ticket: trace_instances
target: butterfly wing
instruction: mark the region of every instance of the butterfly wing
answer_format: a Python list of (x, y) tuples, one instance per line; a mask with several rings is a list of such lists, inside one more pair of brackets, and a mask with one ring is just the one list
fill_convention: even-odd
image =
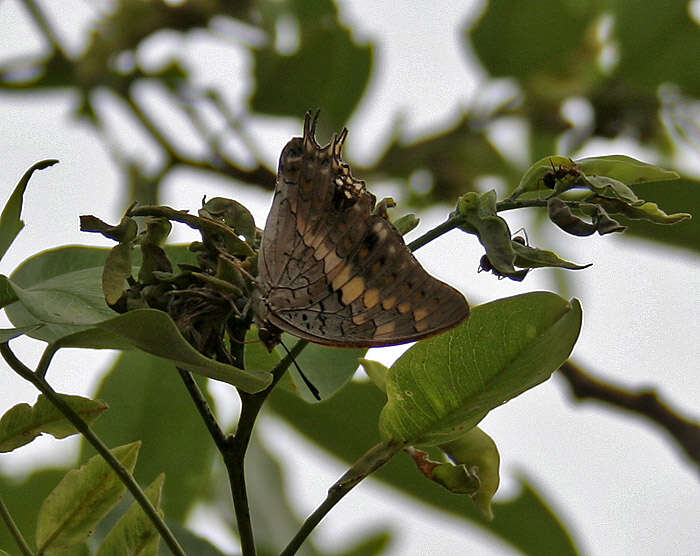
[(266, 225), (259, 257), (259, 279), (262, 291), (262, 318), (267, 324), (313, 342), (334, 346), (363, 347), (400, 344), (428, 337), (453, 327), (469, 315), (469, 307), (461, 293), (427, 273), (410, 252), (399, 233), (386, 218), (371, 213), (375, 203), (375, 197), (366, 190), (364, 182), (354, 179), (340, 157), (345, 130), (323, 149), (317, 144), (314, 135), (315, 121), (307, 114), (303, 138), (292, 139), (282, 152), (273, 204)]

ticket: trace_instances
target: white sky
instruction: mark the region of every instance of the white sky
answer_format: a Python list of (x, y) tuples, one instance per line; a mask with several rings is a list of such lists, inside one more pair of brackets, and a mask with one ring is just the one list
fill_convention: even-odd
[[(591, 403), (572, 405), (562, 379), (555, 378), (490, 413), (481, 425), (495, 440), (502, 455), (501, 499), (513, 495), (513, 478), (524, 472), (561, 514), (585, 554), (692, 555), (700, 544), (697, 471), (687, 464), (666, 437), (639, 419)], [(571, 277), (584, 309), (584, 323), (575, 358), (605, 377), (631, 387), (655, 386), (673, 406), (698, 418), (700, 339), (697, 292), (700, 288), (697, 258), (686, 251), (656, 246), (627, 237), (572, 239), (553, 229), (532, 239), (538, 246), (557, 249), (564, 258), (595, 265)], [(341, 2), (341, 13), (357, 30), (357, 38), (374, 40), (379, 68), (355, 117), (349, 122), (348, 158), (368, 162), (386, 138), (397, 111), (403, 111), (410, 134), (420, 135), (448, 120), (469, 102), (481, 71), (462, 54), (458, 26), (469, 11), (464, 2), (428, 2), (396, 3), (349, 0)], [(98, 243), (98, 238), (77, 232), (77, 216), (93, 212), (111, 222), (121, 215), (121, 179), (92, 129), (69, 118), (75, 99), (58, 94), (0, 95), (0, 202), (4, 202), (22, 173), (37, 160), (59, 157), (61, 164), (35, 174), (25, 198), (24, 220), (27, 226), (2, 262), (1, 272), (6, 275), (33, 252), (70, 243)], [(459, 520), (425, 509), (378, 483), (368, 481), (354, 490), (324, 521), (315, 537), (321, 546), (337, 547), (366, 529), (388, 523), (396, 534), (390, 555), (400, 556), (477, 554), (492, 555), (514, 553), (510, 548)], [(473, 239), (454, 232), (421, 250), (418, 256), (429, 270), (464, 291), (473, 304), (523, 292), (557, 287), (546, 271), (535, 271), (521, 284), (475, 272), (481, 252)], [(327, 487), (345, 471), (342, 465), (322, 457), (284, 424), (267, 419), (261, 427), (293, 473), (287, 476), (290, 495), (301, 515), (306, 515), (324, 498)], [(201, 83), (224, 83), (232, 103), (251, 92), (237, 77), (250, 68), (247, 58), (233, 44), (197, 36), (167, 37), (151, 45), (146, 55), (154, 60), (175, 51), (198, 64), (204, 55), (211, 63), (197, 72)], [(49, 375), (56, 390), (91, 395), (113, 356), (102, 352), (67, 350), (58, 353)], [(206, 180), (189, 172), (179, 172), (164, 188), (164, 202), (178, 208), (196, 209), (203, 195), (233, 195), (222, 180)], [(73, 461), (77, 453), (76, 438), (58, 442), (48, 437), (0, 458), (0, 471), (18, 473), (33, 461)], [(31, 41), (15, 0), (0, 1), (0, 60), (41, 45)], [(250, 131), (274, 168), (277, 155), (288, 139), (300, 133), (300, 121), (257, 120), (250, 122)], [(0, 368), (0, 412), (19, 402), (34, 402), (37, 392), (5, 368)], [(116, 141), (149, 168), (157, 166), (157, 155), (147, 143), (126, 135), (129, 126), (120, 122)], [(80, 46), (81, 34), (68, 32), (81, 24), (87, 3), (64, 2), (61, 32), (75, 49)], [(263, 223), (271, 196), (247, 187), (236, 198), (251, 208), (259, 225)], [(16, 342), (17, 353), (31, 365), (38, 357), (42, 346), (31, 341)], [(634, 145), (597, 143), (596, 154), (635, 154)], [(443, 220), (446, 209), (423, 215), (421, 231)], [(390, 363), (401, 349), (373, 350), (372, 357)], [(512, 230), (527, 223), (527, 215), (507, 214)], [(179, 229), (174, 239), (191, 239), (186, 230)], [(86, 374), (74, 371), (78, 359), (82, 369), (95, 369)], [(199, 513), (199, 528), (210, 515)], [(378, 193), (392, 194), (390, 184)], [(440, 264), (449, 253), (450, 266)]]

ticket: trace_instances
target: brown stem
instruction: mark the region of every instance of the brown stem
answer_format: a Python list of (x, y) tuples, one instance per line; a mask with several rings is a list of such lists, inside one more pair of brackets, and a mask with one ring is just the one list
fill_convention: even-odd
[(399, 451), (406, 445), (402, 442), (397, 440), (380, 442), (366, 452), (339, 480), (330, 487), (326, 498), (313, 513), (309, 516), (300, 529), (287, 546), (282, 552), (280, 556), (291, 556), (295, 554), (305, 540), (330, 510), (353, 488), (368, 476), (384, 465)]
[(221, 429), (206, 399), (189, 372), (178, 368), (180, 374), (221, 455), (228, 473), (242, 554), (244, 556), (255, 556), (256, 549), (247, 495), (244, 464), (246, 453), (257, 417), (264, 402), (293, 360), (309, 343), (301, 339), (294, 346), (287, 356), (281, 360), (271, 372), (273, 379), (271, 384), (264, 390), (255, 394), (250, 394), (240, 391), (242, 407), (236, 433), (232, 435), (226, 435)]
[(637, 392), (629, 392), (617, 386), (602, 381), (586, 373), (571, 361), (566, 361), (560, 369), (561, 375), (565, 377), (571, 388), (573, 396), (579, 400), (588, 399), (595, 399), (619, 408), (625, 409), (649, 419), (666, 430), (676, 441), (695, 464), (700, 468), (700, 425), (678, 414), (660, 400), (658, 394), (651, 390), (644, 390)]
[(180, 556), (185, 556), (185, 552), (156, 509), (131, 474), (111, 452), (91, 428), (56, 392), (44, 378), (30, 369), (17, 358), (10, 348), (9, 343), (0, 343), (0, 353), (11, 368), (20, 376), (34, 385), (64, 416), (83, 436), (107, 462), (149, 518), (173, 554)]

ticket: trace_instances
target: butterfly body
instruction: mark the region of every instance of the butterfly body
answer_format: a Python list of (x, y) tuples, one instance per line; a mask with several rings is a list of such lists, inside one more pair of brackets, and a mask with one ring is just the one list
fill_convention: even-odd
[(315, 120), (307, 113), (303, 137), (291, 139), (281, 154), (273, 203), (266, 224), (258, 257), (258, 292), (256, 314), (272, 341), (283, 331), (316, 343), (344, 347), (365, 347), (401, 344), (437, 334), (456, 325), (469, 315), (469, 307), (461, 293), (428, 274), (407, 248), (400, 234), (385, 217), (372, 213), (376, 199), (367, 189), (363, 181), (355, 179), (341, 157), (342, 146), (347, 134), (346, 130), (334, 137), (329, 145), (322, 147), (315, 140)]

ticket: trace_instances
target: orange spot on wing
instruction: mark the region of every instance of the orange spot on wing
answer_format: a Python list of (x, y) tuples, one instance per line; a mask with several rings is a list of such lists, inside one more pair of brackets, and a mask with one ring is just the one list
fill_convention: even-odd
[(374, 336), (375, 338), (383, 336), (387, 336), (393, 333), (395, 329), (395, 322), (390, 322), (379, 326), (376, 330)]
[(424, 319), (429, 313), (429, 311), (425, 308), (420, 308), (415, 310), (414, 311), (414, 318), (416, 321), (420, 321)]
[(342, 287), (342, 302), (344, 305), (348, 305), (361, 296), (365, 289), (365, 282), (363, 278), (359, 276), (355, 276)]
[(363, 297), (363, 302), (366, 308), (370, 308), (376, 305), (379, 301), (379, 290), (376, 288), (371, 288), (365, 292), (364, 299)]

